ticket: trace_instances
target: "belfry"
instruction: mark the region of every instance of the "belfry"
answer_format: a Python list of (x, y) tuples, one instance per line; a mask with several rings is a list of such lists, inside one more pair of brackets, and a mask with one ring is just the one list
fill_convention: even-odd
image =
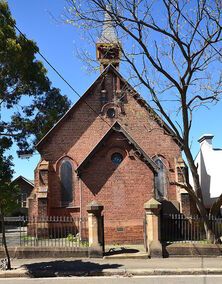
[(121, 45), (119, 41), (115, 31), (113, 22), (111, 18), (108, 13), (107, 11), (105, 14), (103, 27), (102, 34), (96, 45), (96, 49), (97, 59), (100, 63), (100, 69), (101, 73), (109, 64), (112, 64), (118, 71), (119, 69), (120, 60), (121, 54)]

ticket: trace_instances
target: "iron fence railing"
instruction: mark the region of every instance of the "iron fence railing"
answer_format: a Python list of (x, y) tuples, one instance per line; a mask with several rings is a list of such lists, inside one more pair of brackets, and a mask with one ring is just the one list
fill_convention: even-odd
[[(182, 214), (161, 214), (161, 241), (164, 242), (207, 242), (206, 234), (204, 228), (204, 224), (203, 219), (199, 216), (185, 216)], [(214, 233), (216, 238), (222, 237), (222, 218), (218, 218), (214, 216), (209, 216), (209, 220), (211, 228)]]
[[(88, 218), (75, 218), (68, 216), (57, 216), (35, 217), (25, 217), (5, 217), (5, 224), (6, 238), (8, 246), (30, 246), (53, 247), (88, 247)], [(2, 231), (0, 227), (0, 246), (2, 243)]]

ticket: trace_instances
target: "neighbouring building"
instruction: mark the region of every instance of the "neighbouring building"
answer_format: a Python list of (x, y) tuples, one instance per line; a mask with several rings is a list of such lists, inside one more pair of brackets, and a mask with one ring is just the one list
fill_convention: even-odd
[(195, 159), (195, 163), (198, 167), (198, 172), (200, 180), (200, 183), (202, 191), (204, 203), (206, 208), (210, 209), (215, 200), (220, 196), (222, 191), (221, 186), (221, 167), (220, 167), (222, 160), (222, 149), (213, 148), (212, 141), (214, 136), (211, 134), (204, 134), (198, 141), (200, 144), (200, 150), (197, 155)]
[(12, 215), (28, 215), (28, 199), (33, 190), (34, 186), (34, 181), (28, 179), (22, 176), (19, 176), (13, 180), (12, 183), (18, 186), (19, 190), (18, 208), (13, 212), (12, 211)]
[(97, 58), (100, 63), (101, 74), (83, 95), (46, 135), (37, 145), (37, 149), (41, 155), (41, 159), (35, 171), (35, 185), (30, 202), (29, 214), (33, 216), (74, 216), (82, 218), (87, 216), (86, 206), (94, 200), (105, 206), (103, 212), (104, 216), (105, 238), (106, 243), (125, 242), (143, 242), (144, 203), (153, 198), (170, 203), (176, 210), (180, 211), (180, 190), (169, 182), (178, 180), (179, 173), (184, 164), (181, 158), (181, 150), (179, 144), (173, 137), (171, 130), (154, 111), (119, 73), (119, 66), (121, 54), (120, 44), (111, 25), (105, 24), (102, 35), (96, 46)]

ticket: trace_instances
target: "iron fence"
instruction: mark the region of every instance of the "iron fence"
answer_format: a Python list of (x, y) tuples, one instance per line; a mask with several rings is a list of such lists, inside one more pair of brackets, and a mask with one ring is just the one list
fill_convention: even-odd
[[(25, 217), (5, 217), (5, 228), (7, 244), (9, 246), (27, 246), (54, 247), (88, 247), (88, 222), (87, 218), (75, 218), (68, 216), (57, 216), (35, 217)], [(0, 227), (0, 243), (2, 246), (2, 231)]]
[[(163, 214), (161, 217), (161, 242), (167, 242), (171, 243), (176, 242), (207, 242), (206, 234), (204, 228), (204, 224), (203, 219), (199, 216), (185, 216), (182, 214)], [(209, 220), (211, 228), (215, 235), (216, 239), (222, 237), (222, 218), (218, 218), (214, 216), (209, 216)]]

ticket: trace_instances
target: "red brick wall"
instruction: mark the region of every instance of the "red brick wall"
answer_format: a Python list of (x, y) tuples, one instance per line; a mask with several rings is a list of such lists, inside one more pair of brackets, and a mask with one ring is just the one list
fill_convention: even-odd
[(181, 195), (181, 199), (182, 213), (186, 216), (198, 215), (199, 214), (195, 203), (194, 201), (188, 193), (182, 193)]
[[(49, 135), (45, 142), (39, 149), (42, 155), (42, 157), (54, 163), (59, 159), (66, 154), (74, 158), (78, 165), (100, 140), (116, 119), (111, 119), (104, 117), (108, 124), (107, 124), (85, 104), (85, 103), (82, 99), (69, 113), (62, 123), (60, 123), (52, 133), (54, 135)], [(154, 121), (152, 116), (147, 111), (144, 107), (137, 103), (130, 93), (128, 91), (124, 104), (125, 114), (120, 114), (117, 119), (121, 124), (145, 151), (145, 152), (151, 156), (158, 154), (165, 156), (174, 170), (174, 158), (179, 156), (179, 148), (169, 135), (164, 133), (164, 130)], [(86, 102), (99, 114), (101, 110), (100, 95), (100, 89), (99, 87), (92, 91), (84, 97)], [(108, 90), (112, 88), (112, 75), (106, 77), (106, 87)]]
[[(91, 160), (88, 166), (82, 174), (81, 179), (77, 178), (75, 170), (79, 165), (103, 137), (113, 123), (118, 120), (123, 127), (150, 157), (161, 154), (164, 158), (168, 167), (169, 176), (171, 180), (175, 180), (176, 167), (175, 162), (178, 158), (180, 154), (180, 150), (178, 146), (156, 121), (154, 117), (140, 104), (136, 100), (129, 92), (125, 92), (124, 105), (125, 114), (121, 113), (114, 119), (107, 118), (105, 114), (103, 118), (108, 122), (106, 123), (100, 118), (81, 99), (63, 120), (62, 122), (58, 124), (39, 147), (42, 158), (50, 162), (48, 204), (50, 209), (49, 214), (52, 215), (69, 214), (86, 216), (86, 206), (91, 200), (96, 200), (104, 205), (105, 225), (106, 229), (105, 234), (106, 241), (113, 242), (123, 239), (122, 235), (127, 239), (138, 240), (142, 241), (142, 222), (144, 215), (143, 204), (153, 196), (153, 173), (149, 167), (135, 155), (131, 157), (128, 153), (133, 150), (124, 137), (119, 134), (113, 134), (108, 141)], [(61, 207), (60, 196), (59, 165), (63, 157), (69, 158), (73, 165), (74, 187), (75, 191), (74, 196), (73, 208), (65, 209)], [(97, 85), (86, 94), (85, 93), (84, 98), (91, 107), (99, 114), (101, 110), (101, 103), (100, 99), (101, 83)], [(110, 152), (114, 146), (126, 153), (124, 160), (116, 169), (110, 159)], [(104, 86), (108, 92), (107, 96), (111, 102), (114, 98), (113, 91), (114, 77), (112, 73), (104, 78)], [(177, 200), (176, 187), (169, 185), (167, 197), (171, 200)], [(80, 203), (81, 197), (81, 186), (82, 188), (82, 200)]]
[[(134, 241), (143, 240), (142, 227), (144, 215), (144, 203), (152, 197), (154, 192), (153, 181), (153, 173), (149, 167), (142, 161), (134, 155), (133, 156), (129, 156), (129, 151), (132, 155), (132, 146), (130, 146), (122, 134), (114, 133), (111, 136), (107, 142), (97, 153), (91, 160), (88, 166), (81, 175), (82, 183), (83, 197), (82, 208), (84, 216), (86, 216), (86, 207), (93, 199), (100, 203), (104, 206), (104, 211), (105, 237), (106, 242), (118, 242), (122, 239)], [(118, 166), (114, 165), (111, 160), (111, 155), (118, 149), (124, 156), (124, 161)]]

